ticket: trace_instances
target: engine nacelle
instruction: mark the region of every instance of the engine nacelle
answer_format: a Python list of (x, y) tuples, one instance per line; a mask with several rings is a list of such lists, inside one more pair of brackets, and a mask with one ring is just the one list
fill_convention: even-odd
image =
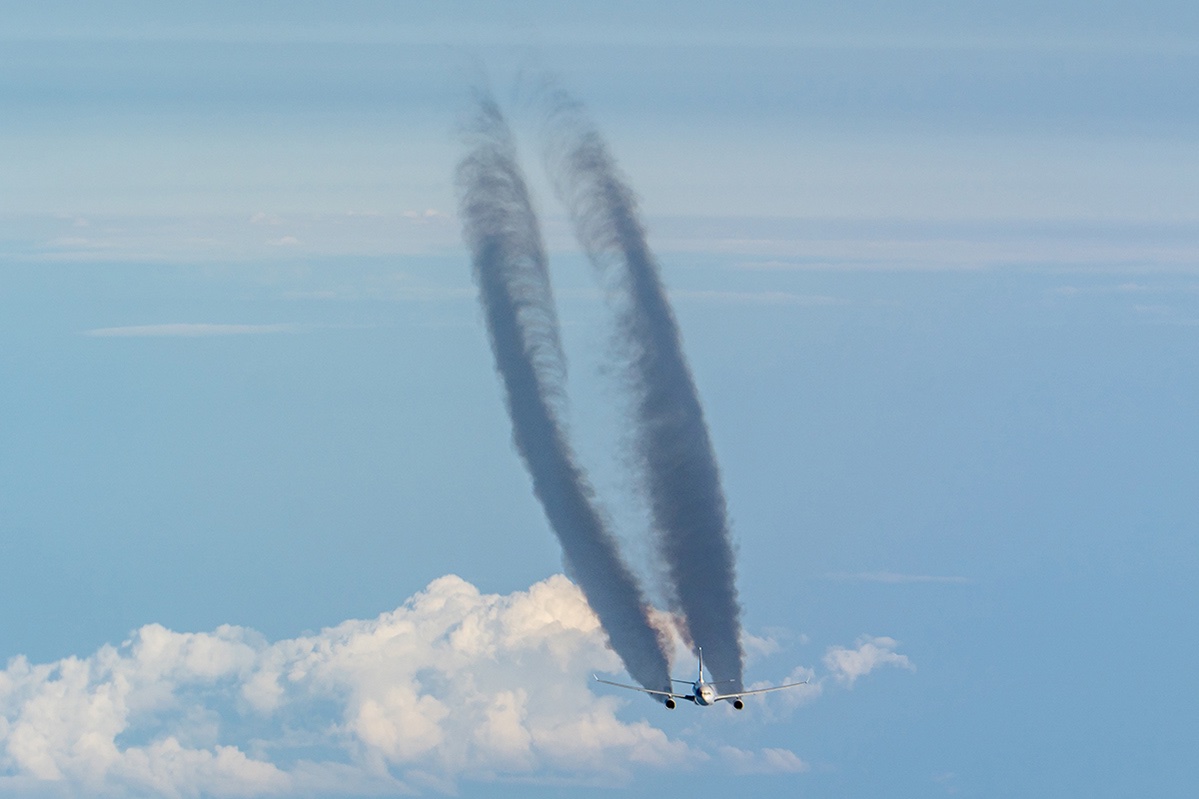
[(666, 708), (671, 710), (675, 709), (676, 705), (674, 698), (667, 698), (664, 703)]
[(739, 698), (732, 701), (733, 707), (737, 710), (742, 710), (744, 707), (744, 702)]

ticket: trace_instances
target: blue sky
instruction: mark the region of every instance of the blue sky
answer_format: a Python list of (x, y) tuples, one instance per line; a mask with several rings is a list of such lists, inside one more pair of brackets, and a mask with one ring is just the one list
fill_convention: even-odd
[[(4, 368), (0, 607), (0, 794), (359, 795), (374, 793), (631, 796), (752, 790), (834, 796), (1193, 795), (1197, 705), (1189, 686), (1198, 555), (1195, 506), (1199, 227), (1196, 91), (1199, 13), (1184, 4), (935, 3), (893, 4), (652, 4), (447, 4), (423, 13), (388, 3), (10, 4), (0, 25), (0, 361)], [(608, 313), (541, 170), (530, 84), (548, 71), (586, 102), (640, 196), (710, 423), (734, 523), (752, 683), (812, 676), (814, 688), (740, 713), (659, 707), (589, 685), (591, 671), (620, 672), (561, 572), (561, 558), (514, 451), (456, 220), (452, 172), (463, 150), (455, 132), (473, 83), (485, 78), (512, 116), (546, 228), (571, 370), (571, 427), (634, 562), (648, 571), (642, 512), (618, 455), (625, 428), (605, 365)]]

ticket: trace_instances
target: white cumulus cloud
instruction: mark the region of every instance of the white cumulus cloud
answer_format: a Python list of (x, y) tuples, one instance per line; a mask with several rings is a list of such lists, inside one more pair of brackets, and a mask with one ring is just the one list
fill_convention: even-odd
[[(247, 627), (222, 626), (210, 632), (180, 633), (156, 624), (144, 625), (118, 646), (106, 645), (90, 655), (39, 664), (17, 655), (0, 672), (0, 796), (188, 797), (319, 796), (454, 792), (459, 781), (522, 780), (599, 784), (626, 782), (639, 770), (725, 769), (745, 774), (802, 772), (809, 766), (789, 749), (744, 750), (704, 739), (694, 728), (674, 737), (644, 719), (628, 721), (617, 713), (643, 702), (647, 718), (662, 710), (638, 695), (588, 690), (590, 672), (622, 670), (578, 588), (560, 574), (508, 595), (485, 594), (457, 576), (440, 577), (395, 610), (368, 620), (351, 620), (313, 634), (272, 642)], [(833, 648), (825, 658), (832, 673), (847, 684), (884, 662), (911, 667), (889, 638), (859, 640), (857, 650)], [(820, 695), (819, 682), (779, 699), (783, 710)], [(815, 672), (800, 667), (790, 680), (811, 679)]]
[(180, 633), (152, 623), (139, 629), (124, 644), (42, 665), (15, 656), (0, 673), (0, 793), (9, 795), (192, 796), (330, 795), (453, 789), (456, 779), (531, 778), (623, 780), (633, 768), (676, 768), (706, 757), (645, 721), (622, 722), (615, 713), (633, 698), (589, 695), (586, 680), (591, 669), (620, 669), (578, 589), (560, 575), (509, 595), (487, 595), (456, 576), (436, 580), (396, 610), (370, 620), (352, 620), (314, 634), (271, 643), (253, 630), (227, 625), (204, 633)]

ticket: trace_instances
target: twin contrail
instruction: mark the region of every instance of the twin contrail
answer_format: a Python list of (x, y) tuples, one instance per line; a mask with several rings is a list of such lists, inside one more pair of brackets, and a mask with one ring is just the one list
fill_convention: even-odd
[[(695, 385), (681, 348), (679, 332), (637, 212), (634, 194), (620, 176), (606, 145), (577, 102), (560, 92), (550, 93), (548, 161), (560, 196), (570, 211), (580, 241), (609, 286), (609, 296), (616, 305), (625, 374), (634, 400), (635, 459), (649, 501), (657, 549), (664, 563), (670, 604), (683, 617), (684, 633), (694, 647), (702, 647), (713, 677), (742, 685), (740, 615), (726, 509), (716, 461)], [(534, 488), (562, 544), (568, 564), (632, 676), (647, 687), (658, 688), (666, 675), (663, 645), (646, 618), (644, 595), (622, 560), (593, 503), (593, 491), (574, 460), (553, 403), (563, 398), (564, 364), (540, 236), (509, 133), (495, 102), (484, 96), (479, 103), (474, 147), (459, 167), (461, 207), (497, 365), (505, 383), (516, 443), (533, 477)]]
[(634, 400), (637, 432), (634, 456), (644, 478), (658, 550), (666, 566), (674, 607), (682, 612), (692, 644), (703, 648), (711, 672), (741, 688), (743, 655), (740, 644), (740, 614), (726, 506), (716, 459), (692, 374), (682, 352), (680, 334), (638, 214), (635, 195), (620, 175), (605, 142), (578, 102), (559, 91), (551, 94), (547, 156), (559, 195), (571, 212), (577, 235), (596, 268), (609, 277), (610, 295), (617, 305), (619, 333), (626, 361), (625, 371)]
[(594, 491), (576, 462), (558, 412), (564, 395), (565, 366), (541, 236), (508, 129), (495, 102), (483, 96), (470, 135), (474, 145), (459, 166), (457, 174), (465, 236), (472, 251), (474, 273), (497, 366), (504, 383), (514, 442), (532, 477), (534, 490), (563, 548), (567, 568), (583, 592), (631, 676), (649, 689), (670, 689), (668, 662), (658, 631), (649, 623), (648, 604), (635, 578), (621, 558), (614, 539), (594, 503)]

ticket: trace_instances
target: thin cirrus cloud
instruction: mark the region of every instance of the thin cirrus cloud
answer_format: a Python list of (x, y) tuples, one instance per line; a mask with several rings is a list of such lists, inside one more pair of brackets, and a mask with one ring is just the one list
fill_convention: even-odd
[(852, 582), (867, 582), (891, 584), (965, 584), (970, 581), (964, 576), (911, 574), (886, 571), (871, 571), (869, 572), (839, 572), (827, 574), (827, 578), (832, 580)]
[(104, 338), (170, 337), (201, 337), (293, 333), (298, 332), (299, 326), (292, 324), (225, 324), (203, 323), (168, 323), (166, 324), (140, 325), (96, 328), (85, 331), (84, 335), (91, 337)]
[[(556, 575), (509, 595), (485, 594), (457, 576), (440, 577), (395, 610), (368, 620), (350, 620), (314, 634), (272, 642), (248, 628), (224, 625), (211, 632), (179, 633), (156, 624), (145, 625), (119, 646), (106, 645), (90, 655), (37, 665), (18, 655), (0, 673), (0, 795), (179, 796), (345, 795), (454, 792), (460, 780), (622, 784), (641, 771), (674, 772), (712, 769), (747, 774), (804, 772), (809, 764), (787, 748), (751, 750), (693, 741), (695, 730), (672, 735), (644, 720), (623, 720), (642, 698), (586, 690), (592, 670), (615, 672), (620, 668), (581, 592), (563, 576)], [(889, 638), (862, 638), (857, 648), (832, 647), (825, 658), (832, 676), (847, 684), (881, 665), (911, 665)]]
[(748, 305), (801, 306), (825, 306), (846, 304), (845, 300), (827, 295), (801, 294), (779, 291), (755, 291), (749, 292), (739, 291), (703, 290), (675, 290), (670, 292), (671, 299), (687, 301), (692, 300)]

